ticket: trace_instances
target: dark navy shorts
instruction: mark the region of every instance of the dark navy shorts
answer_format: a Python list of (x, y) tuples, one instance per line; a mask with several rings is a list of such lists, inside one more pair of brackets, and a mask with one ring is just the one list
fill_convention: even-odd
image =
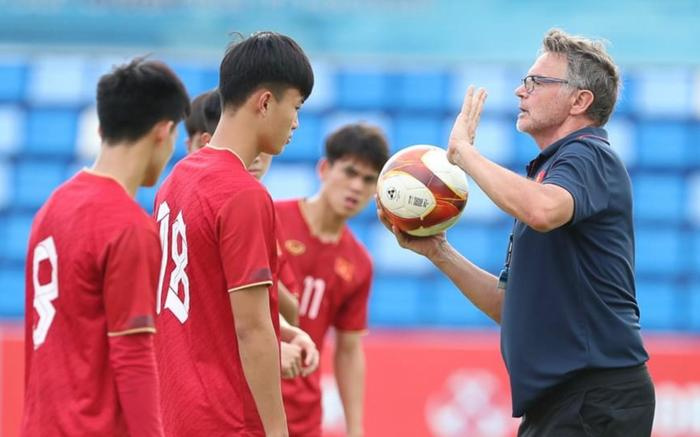
[(653, 383), (649, 375), (646, 364), (630, 368), (612, 369), (594, 369), (581, 372), (568, 381), (559, 385), (547, 393), (525, 412), (517, 437), (650, 437), (655, 409), (655, 393)]

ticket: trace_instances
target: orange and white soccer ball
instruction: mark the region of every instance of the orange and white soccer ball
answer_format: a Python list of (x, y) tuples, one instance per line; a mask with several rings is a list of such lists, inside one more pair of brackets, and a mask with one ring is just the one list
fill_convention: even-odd
[(458, 167), (448, 162), (445, 149), (429, 145), (415, 145), (400, 150), (387, 161), (380, 173), (377, 185), (378, 202), (389, 221), (402, 231), (414, 236), (430, 236), (446, 230), (456, 222), (464, 209), (468, 198), (468, 185), (465, 173)]

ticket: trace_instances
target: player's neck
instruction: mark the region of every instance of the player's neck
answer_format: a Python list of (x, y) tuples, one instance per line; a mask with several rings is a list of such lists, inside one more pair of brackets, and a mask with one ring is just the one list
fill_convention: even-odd
[(329, 203), (325, 201), (319, 193), (312, 197), (304, 199), (300, 202), (301, 212), (310, 229), (312, 234), (324, 243), (336, 243), (340, 238), (346, 222), (346, 218), (339, 216), (333, 212)]
[(147, 145), (138, 142), (133, 144), (118, 144), (109, 146), (102, 144), (100, 152), (95, 162), (90, 170), (94, 173), (105, 176), (110, 177), (122, 185), (127, 192), (131, 197), (135, 197), (138, 188), (142, 185), (150, 158)]
[(246, 169), (260, 153), (260, 146), (257, 139), (257, 133), (251, 127), (251, 122), (247, 118), (245, 113), (241, 111), (237, 111), (232, 115), (223, 115), (209, 143), (211, 147), (230, 150), (240, 157)]

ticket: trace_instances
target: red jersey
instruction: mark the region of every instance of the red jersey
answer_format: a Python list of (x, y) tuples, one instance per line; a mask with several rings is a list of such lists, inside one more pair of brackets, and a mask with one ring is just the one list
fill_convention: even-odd
[(293, 270), (289, 263), (287, 255), (278, 243), (278, 276), (279, 282), (285, 286), (292, 296), (294, 296), (298, 301), (301, 292), (300, 287)]
[[(338, 241), (334, 243), (325, 243), (313, 236), (300, 210), (300, 200), (275, 202), (281, 230), (280, 241), (302, 289), (299, 308), (300, 328), (309, 334), (321, 352), (326, 333), (331, 326), (341, 331), (362, 331), (366, 329), (369, 292), (372, 278), (372, 266), (370, 257), (363, 245), (355, 237), (346, 225)], [(283, 394), (290, 436), (320, 436), (322, 415), (321, 403), (320, 370), (305, 378), (283, 379)]]
[[(229, 292), (257, 285), (274, 284), (277, 268), (276, 234), (274, 205), (266, 189), (248, 173), (242, 161), (230, 150), (204, 147), (178, 163), (157, 193), (154, 212), (159, 226), (164, 255), (159, 288), (156, 347), (160, 378), (164, 429), (167, 436), (264, 436), (262, 424), (241, 365)], [(279, 337), (279, 325), (276, 287), (269, 287), (271, 317)]]
[(22, 434), (29, 436), (73, 435), (94, 436), (128, 436), (125, 419), (120, 405), (114, 371), (110, 365), (108, 337), (141, 332), (154, 332), (154, 306), (161, 249), (155, 224), (116, 180), (86, 171), (81, 171), (55, 191), (35, 217), (30, 234), (26, 268), (26, 366), (25, 379), (26, 389)]

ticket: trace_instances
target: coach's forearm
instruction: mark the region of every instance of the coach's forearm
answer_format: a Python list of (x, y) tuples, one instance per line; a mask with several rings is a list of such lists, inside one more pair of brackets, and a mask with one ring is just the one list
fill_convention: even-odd
[(497, 288), (498, 278), (473, 264), (459, 253), (449, 243), (443, 242), (439, 250), (430, 255), (429, 259), (454, 283), (464, 296), (468, 299), (479, 309), (496, 322), (500, 324), (502, 307), (504, 295), (504, 290)]

